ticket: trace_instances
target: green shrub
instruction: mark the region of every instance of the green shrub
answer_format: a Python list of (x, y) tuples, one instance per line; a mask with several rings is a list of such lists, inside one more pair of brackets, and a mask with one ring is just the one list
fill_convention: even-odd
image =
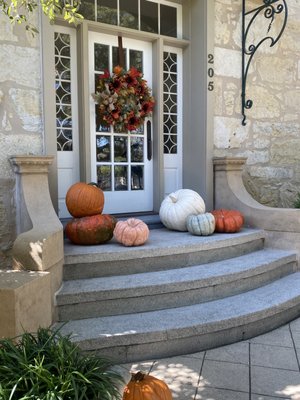
[(298, 192), (297, 195), (297, 197), (294, 203), (294, 207), (296, 208), (300, 208), (300, 192)]
[(81, 352), (77, 346), (71, 342), (70, 337), (64, 337), (57, 331), (53, 332), (49, 329), (40, 328), (35, 334), (25, 333), (14, 340), (10, 339), (0, 340), (0, 400), (105, 400), (120, 399), (119, 387), (123, 381), (122, 377), (112, 369), (113, 365), (109, 360), (93, 355), (87, 355)]

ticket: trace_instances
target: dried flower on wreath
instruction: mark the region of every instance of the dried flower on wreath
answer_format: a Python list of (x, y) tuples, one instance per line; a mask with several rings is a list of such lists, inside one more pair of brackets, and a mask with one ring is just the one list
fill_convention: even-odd
[(111, 74), (107, 71), (100, 75), (96, 93), (93, 94), (93, 98), (98, 105), (98, 112), (101, 125), (114, 127), (115, 131), (120, 132), (124, 132), (136, 130), (142, 125), (147, 117), (151, 116), (155, 101), (151, 93), (151, 89), (147, 85), (147, 81), (143, 78), (143, 74), (132, 66), (127, 73), (121, 66), (116, 66)]

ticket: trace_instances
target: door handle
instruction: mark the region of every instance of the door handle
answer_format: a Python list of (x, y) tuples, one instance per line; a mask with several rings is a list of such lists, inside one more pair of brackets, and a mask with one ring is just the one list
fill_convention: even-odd
[(146, 130), (147, 134), (147, 158), (149, 162), (152, 158), (152, 138), (151, 125), (151, 121), (147, 121), (147, 126)]

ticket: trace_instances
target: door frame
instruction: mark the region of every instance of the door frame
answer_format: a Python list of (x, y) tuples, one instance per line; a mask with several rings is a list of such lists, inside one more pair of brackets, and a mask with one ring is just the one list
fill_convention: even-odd
[[(207, 73), (207, 53), (214, 53), (214, 0), (189, 0), (183, 2), (183, 37), (191, 37), (191, 40), (178, 39), (163, 37), (153, 34), (84, 20), (77, 27), (78, 58), (77, 63), (79, 74), (83, 78), (78, 82), (79, 102), (80, 161), (80, 180), (90, 181), (89, 158), (91, 153), (89, 135), (89, 124), (88, 111), (90, 98), (88, 70), (88, 31), (90, 30), (148, 41), (152, 43), (153, 51), (153, 84), (152, 88), (155, 95), (156, 105), (153, 117), (153, 132), (158, 132), (153, 138), (153, 153), (154, 183), (155, 187), (153, 211), (158, 211), (164, 194), (163, 164), (163, 139), (162, 130), (163, 122), (162, 107), (163, 103), (162, 92), (162, 65), (163, 49), (165, 45), (183, 48), (183, 107), (183, 132), (191, 133), (187, 143), (184, 136), (183, 151), (183, 187), (193, 189), (202, 194), (209, 209), (213, 204), (213, 171), (212, 167), (213, 149), (213, 120), (214, 114), (213, 101), (214, 93), (207, 91), (208, 78)], [(56, 154), (55, 119), (55, 102), (48, 99), (55, 99), (52, 77), (54, 69), (54, 48), (52, 40), (54, 29), (46, 17), (42, 16), (41, 33), (42, 44), (41, 49), (43, 77), (44, 149), (44, 153), (50, 155)], [(51, 196), (55, 209), (57, 209), (57, 175), (56, 158), (49, 172), (49, 183)], [(194, 83), (198, 78), (200, 82), (197, 86), (199, 90), (194, 90)], [(189, 162), (191, 158), (195, 159), (192, 165), (192, 174)], [(66, 25), (64, 21), (57, 19), (56, 23)]]

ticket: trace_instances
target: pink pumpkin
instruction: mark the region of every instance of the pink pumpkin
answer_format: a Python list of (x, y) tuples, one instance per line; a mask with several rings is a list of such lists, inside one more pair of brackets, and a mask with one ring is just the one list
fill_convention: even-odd
[(114, 230), (114, 236), (117, 241), (125, 246), (138, 246), (144, 244), (147, 240), (149, 236), (149, 228), (142, 220), (134, 218), (130, 218), (125, 221), (118, 221)]

